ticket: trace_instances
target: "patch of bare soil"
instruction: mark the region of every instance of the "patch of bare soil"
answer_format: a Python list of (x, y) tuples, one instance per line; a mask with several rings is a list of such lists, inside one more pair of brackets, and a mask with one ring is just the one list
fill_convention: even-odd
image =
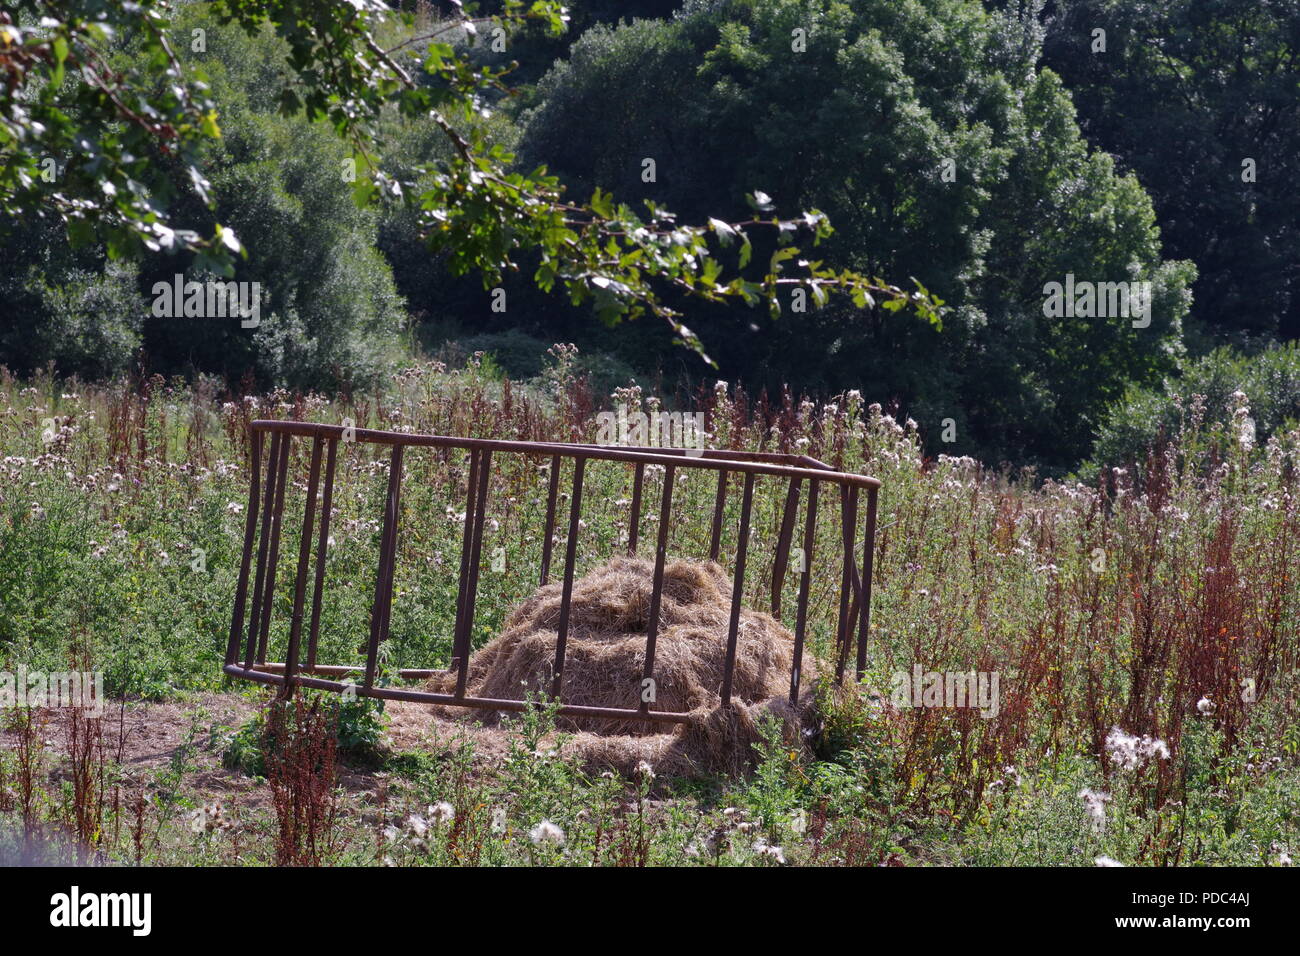
[[(230, 734), (256, 715), (271, 697), (260, 699), (237, 693), (207, 693), (173, 701), (108, 701), (102, 716), (102, 743), (107, 758), (121, 767), (123, 796), (129, 797), (138, 791), (153, 788), (172, 765), (183, 759), (188, 767), (179, 792), (197, 802), (218, 801), (228, 806), (263, 808), (270, 806), (270, 794), (265, 782), (222, 765), (222, 751)], [(389, 701), (386, 705), (382, 746), (390, 752), (443, 752), (466, 738), (473, 742), (478, 761), (487, 767), (496, 763), (508, 750), (508, 733), (499, 728), (482, 727), (472, 722), (433, 716), (424, 705)], [(63, 777), (71, 723), (68, 710), (54, 709), (39, 712), (37, 732), (54, 778)], [(354, 797), (373, 793), (379, 784), (375, 768), (340, 765), (340, 784)], [(0, 749), (14, 750), (19, 737), (13, 729), (0, 729)]]
[[(171, 701), (107, 701), (102, 717), (102, 742), (106, 758), (121, 769), (119, 797), (125, 805), (139, 793), (159, 790), (172, 767), (186, 765), (177, 793), (197, 806), (217, 802), (227, 808), (261, 813), (271, 811), (271, 791), (265, 781), (223, 766), (222, 754), (231, 734), (257, 715), (271, 699), (270, 693), (260, 698), (242, 693), (206, 693)], [(502, 725), (484, 725), (480, 713), (434, 714), (427, 705), (388, 700), (380, 746), (389, 753), (415, 752), (436, 755), (457, 750), (464, 741), (473, 744), (474, 764), (485, 775), (494, 771), (508, 752), (514, 731)], [(592, 770), (610, 767), (631, 773), (625, 765), (631, 755), (657, 765), (673, 744), (673, 736), (604, 736), (584, 731), (569, 735), (561, 751), (575, 756)], [(66, 779), (71, 718), (68, 710), (53, 709), (39, 712), (37, 733), (44, 746), (44, 763), (54, 780)], [(347, 802), (369, 819), (382, 790), (391, 785), (377, 767), (353, 765), (340, 761), (338, 778)], [(0, 749), (13, 751), (19, 738), (14, 729), (0, 729)], [(621, 749), (616, 760), (603, 750), (611, 745)], [(554, 733), (549, 742), (559, 746)]]
[[(201, 799), (255, 805), (266, 803), (264, 789), (240, 773), (225, 769), (221, 764), (222, 728), (236, 728), (256, 713), (258, 702), (242, 695), (209, 693), (174, 701), (107, 701), (99, 724), (105, 757), (120, 767), (123, 789), (128, 795), (153, 785), (159, 774), (180, 758), (182, 749), (189, 746), (188, 765), (193, 769), (184, 777), (183, 790)], [(71, 712), (65, 708), (38, 711), (37, 732), (54, 777), (61, 776), (71, 728)], [(0, 749), (14, 749), (19, 735), (12, 729), (0, 730)]]

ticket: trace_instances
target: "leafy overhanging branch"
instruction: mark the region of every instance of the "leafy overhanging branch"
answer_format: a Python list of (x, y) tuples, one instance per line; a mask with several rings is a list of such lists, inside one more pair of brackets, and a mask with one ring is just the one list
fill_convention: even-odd
[[(819, 307), (836, 291), (860, 307), (907, 308), (938, 325), (943, 304), (916, 281), (911, 291), (806, 257), (793, 240), (805, 234), (815, 246), (832, 233), (827, 217), (815, 209), (784, 220), (761, 191), (747, 197), (754, 214), (746, 220), (682, 225), (672, 213), (649, 202), (642, 216), (598, 189), (586, 204), (567, 201), (559, 181), (542, 167), (525, 174), (512, 169), (514, 156), (487, 141), (479, 120), (490, 112), (490, 97), (507, 91), (504, 71), (482, 67), (442, 36), (454, 30), (472, 36), (488, 24), (510, 32), (537, 25), (554, 35), (564, 31), (568, 15), (556, 0), (505, 0), (492, 15), (476, 15), (481, 4), (464, 4), (461, 17), (417, 36), (411, 14), (395, 13), (373, 0), (216, 0), (208, 7), (222, 23), (235, 23), (250, 34), (271, 28), (285, 43), (296, 84), (280, 91), (280, 111), (330, 123), (366, 167), (353, 192), (360, 203), (399, 198), (419, 205), (429, 247), (444, 253), (454, 274), (478, 271), (491, 286), (527, 251), (538, 257), (534, 280), (548, 293), (560, 285), (574, 304), (590, 303), (606, 324), (650, 312), (671, 324), (678, 341), (707, 358), (703, 345), (666, 297), (767, 306), (774, 317), (780, 313), (780, 288), (802, 287)], [(174, 8), (164, 0), (101, 3), (47, 5), (19, 4), (19, 16), (0, 11), (0, 198), (10, 216), (60, 214), (74, 243), (103, 238), (112, 257), (136, 248), (196, 253), (195, 267), (230, 275), (243, 246), (231, 230), (217, 223), (210, 237), (169, 224), (168, 204), (176, 188), (150, 164), (159, 154), (179, 161), (198, 197), (213, 205), (199, 161), (204, 143), (221, 135), (202, 71), (185, 72), (166, 35)], [(397, 179), (382, 170), (378, 125), (386, 109), (435, 123), (452, 145), (452, 156)], [(113, 47), (128, 36), (152, 72), (113, 65)], [(758, 235), (776, 236), (767, 268), (756, 280), (748, 277)], [(376, 38), (394, 25), (413, 34), (385, 49)], [(51, 156), (70, 156), (58, 177), (41, 175)], [(731, 277), (719, 256), (730, 247), (736, 251)]]

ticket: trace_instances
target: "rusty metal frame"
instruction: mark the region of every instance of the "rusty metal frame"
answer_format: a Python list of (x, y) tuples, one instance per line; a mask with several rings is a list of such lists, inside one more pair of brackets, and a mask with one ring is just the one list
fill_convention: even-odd
[[(808, 488), (789, 697), (792, 705), (799, 700), (820, 486), (837, 487), (841, 501), (841, 566), (836, 633), (836, 680), (842, 680), (856, 642), (855, 672), (860, 680), (866, 666), (879, 479), (837, 471), (809, 456), (772, 453), (476, 439), (392, 432), (295, 421), (259, 420), (251, 423), (249, 494), (242, 555), (224, 667), (227, 675), (278, 687), (285, 698), (300, 686), (373, 698), (503, 711), (525, 711), (528, 701), (473, 697), (466, 689), (492, 456), (513, 453), (550, 459), (540, 585), (549, 583), (562, 465), (573, 460), (558, 627), (551, 694), (563, 716), (670, 723), (690, 722), (686, 713), (651, 710), (644, 701), (637, 709), (565, 704), (563, 676), (587, 461), (621, 461), (635, 465), (627, 553), (637, 554), (646, 465), (664, 468), (643, 678), (653, 680), (664, 573), (671, 530), (672, 497), (677, 469), (716, 471), (718, 478), (710, 530), (710, 560), (719, 560), (730, 475), (742, 476), (741, 507), (721, 698), (730, 706), (756, 480), (761, 477), (785, 479), (787, 486), (771, 582), (771, 611), (778, 616), (803, 487)], [(454, 694), (380, 685), (380, 650), (388, 638), (396, 567), (404, 449), (425, 447), (468, 452), (469, 470), (452, 653), (448, 670), (405, 668), (394, 673), (401, 680), (425, 680), (434, 675), (457, 674)], [(317, 662), (329, 529), (339, 442), (344, 441), (391, 447), (380, 546), (364, 665), (330, 665)], [(311, 451), (285, 661), (266, 661), (290, 454), (294, 438), (309, 439)], [(856, 561), (858, 500), (864, 490), (867, 498), (860, 569)], [(313, 539), (316, 543), (310, 614), (305, 609)], [(299, 653), (306, 622), (306, 654)]]

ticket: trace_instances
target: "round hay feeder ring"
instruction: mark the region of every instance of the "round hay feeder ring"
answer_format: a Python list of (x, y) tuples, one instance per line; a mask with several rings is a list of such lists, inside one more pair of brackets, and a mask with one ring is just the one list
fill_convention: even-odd
[[(819, 602), (834, 638), (833, 678), (841, 681), (852, 662), (860, 678), (866, 665), (879, 480), (837, 471), (807, 455), (476, 439), (403, 433), (292, 421), (258, 420), (250, 425), (250, 483), (243, 548), (224, 669), (231, 676), (277, 686), (285, 697), (301, 686), (373, 698), (493, 712), (518, 712), (534, 705), (531, 691), (556, 703), (558, 715), (582, 726), (604, 722), (617, 729), (703, 722), (714, 701), (725, 710), (769, 694), (777, 679), (790, 707), (798, 707), (805, 670), (815, 567), (829, 567), (831, 586)], [(447, 667), (385, 667), (397, 568), (404, 466), (407, 453), (438, 455), (439, 467), (463, 467), (465, 510), (458, 557), (456, 609)], [(341, 454), (356, 449), (373, 455), (386, 448), (387, 479), (367, 634), (357, 663), (318, 662), (335, 487)], [(483, 542), (494, 472), (521, 456), (547, 469), (546, 498), (536, 592), (512, 611), (503, 633), (475, 654), (471, 646), (484, 559)], [(608, 563), (578, 578), (578, 547), (591, 499), (583, 496), (589, 465), (631, 470), (632, 490), (624, 554), (605, 554)], [(687, 474), (714, 479), (707, 555), (699, 534), (682, 560), (670, 560), (676, 487)], [(766, 511), (776, 538), (761, 576), (770, 596), (770, 615), (744, 607), (746, 576), (754, 563), (755, 487), (761, 481), (785, 486)], [(292, 581), (278, 581), (287, 489), (306, 488)], [(651, 475), (661, 475), (653, 558), (639, 558), (643, 500)], [(503, 641), (517, 658), (513, 683), (495, 678), (487, 663), (505, 653)], [(734, 552), (726, 562), (721, 550), (738, 485), (740, 502)], [(779, 622), (788, 577), (796, 587), (794, 626), (789, 632)], [(831, 554), (818, 553), (818, 531), (828, 519), (839, 524)], [(291, 609), (274, 627), (277, 587), (291, 587)], [(561, 475), (568, 470), (567, 508), (562, 508)], [(562, 554), (556, 554), (557, 527), (566, 526)], [(801, 543), (795, 543), (799, 513), (803, 513)]]

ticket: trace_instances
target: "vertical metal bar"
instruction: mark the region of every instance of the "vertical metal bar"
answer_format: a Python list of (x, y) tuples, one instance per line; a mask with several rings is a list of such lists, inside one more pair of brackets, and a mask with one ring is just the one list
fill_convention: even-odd
[(629, 556), (635, 556), (638, 547), (639, 535), (639, 527), (644, 475), (644, 462), (636, 462), (635, 470), (629, 531), (628, 552)]
[(263, 598), (265, 572), (269, 547), (270, 531), (275, 490), (275, 478), (277, 469), (281, 436), (279, 432), (273, 432), (268, 456), (266, 485), (262, 511), (262, 527), (260, 532), (258, 550), (258, 564), (254, 583), (252, 603), (246, 647), (245, 667), (251, 667), (255, 659), (257, 634), (261, 616), (261, 606)]
[(328, 442), (319, 536), (316, 557), (313, 603), (309, 629), (306, 667), (310, 672), (316, 664), (328, 546), (334, 481), (338, 444), (338, 439), (332, 437)]
[(806, 632), (807, 610), (808, 605), (816, 527), (817, 499), (821, 481), (813, 480), (810, 483), (805, 524), (803, 548), (803, 569), (800, 582), (797, 610), (791, 681), (790, 700), (792, 705), (797, 705), (800, 685), (802, 659)]
[(286, 433), (281, 441), (279, 463), (277, 469), (276, 490), (273, 508), (270, 546), (269, 550), (264, 599), (262, 605), (262, 618), (258, 644), (257, 663), (266, 663), (270, 623), (272, 615), (274, 591), (277, 574), (279, 546), (282, 524), (288, 461), (291, 448), (291, 436)]
[[(388, 552), (388, 583), (383, 611), (381, 638), (381, 644), (388, 639), (390, 628), (392, 595), (395, 588), (396, 562), (396, 554), (400, 532), (400, 506), (401, 484), (404, 473), (404, 446), (397, 445), (394, 450), (403, 452), (393, 456), (395, 460), (391, 462), (390, 468), (396, 468), (398, 475), (395, 484), (396, 489), (392, 507), (393, 519)], [(390, 474), (390, 483), (394, 482)]]
[[(672, 496), (675, 482), (675, 466), (670, 464), (665, 466), (664, 483), (658, 529), (652, 591), (650, 600), (646, 651), (643, 672), (643, 688), (644, 681), (653, 679), (655, 655), (661, 607), (664, 571), (670, 526)], [(646, 712), (649, 703), (642, 694), (640, 709)]]
[(728, 633), (728, 640), (722, 691), (722, 706), (730, 706), (733, 674), (737, 649), (739, 622), (742, 602), (754, 484), (754, 474), (747, 471), (745, 475), (739, 536), (736, 555), (736, 562), (731, 611)]
[(720, 470), (719, 474), (712, 521), (710, 552), (710, 560), (716, 562), (719, 558), (723, 515), (728, 475), (727, 470)]
[(471, 544), (473, 535), (473, 516), (477, 490), (479, 467), (479, 453), (476, 449), (470, 448), (470, 463), (459, 575), (456, 615), (453, 634), (453, 647), (450, 667), (464, 672), (468, 665), (467, 641), (462, 641), (462, 633), (465, 629), (465, 602), (468, 589)]
[(871, 486), (868, 490), (867, 514), (863, 548), (863, 563), (861, 581), (861, 601), (856, 674), (858, 681), (862, 680), (866, 667), (867, 646), (870, 624), (870, 605), (874, 555), (874, 544), (877, 519), (878, 489)]
[(552, 457), (549, 470), (547, 508), (543, 546), (540, 585), (544, 586), (548, 583), (550, 566), (553, 548), (553, 542), (555, 519), (555, 513), (561, 457), (557, 454)]
[(460, 637), (459, 655), (464, 664), (458, 671), (456, 697), (464, 696), (468, 675), (468, 666), (481, 560), (481, 545), (485, 514), (486, 495), (490, 477), (491, 450), (484, 447), (480, 454), (477, 492), (474, 505), (469, 574), (464, 606), (464, 621)]
[(260, 485), (262, 435), (261, 431), (252, 431), (250, 446), (250, 478), (245, 531), (240, 570), (225, 663), (233, 664), (237, 658), (245, 617), (250, 569), (258, 512)]
[(580, 519), (584, 472), (586, 459), (580, 456), (575, 459), (575, 468), (565, 562), (561, 607), (557, 630), (557, 639), (551, 696), (559, 701), (562, 687), (563, 667), (567, 641), (573, 581), (576, 559), (576, 550)]
[(371, 628), (368, 646), (364, 684), (366, 688), (372, 688), (376, 674), (379, 648), (382, 642), (387, 639), (393, 583), (404, 444), (394, 444), (390, 461), (387, 494), (381, 541), (380, 565), (377, 575), (371, 617)]
[(837, 628), (837, 660), (836, 681), (842, 681), (847, 664), (848, 652), (852, 642), (849, 603), (853, 587), (854, 559), (858, 489), (854, 486), (848, 486), (842, 495), (843, 569), (841, 583), (840, 610)]
[(788, 564), (789, 550), (791, 545), (800, 496), (800, 478), (791, 478), (787, 493), (773, 568), (771, 599), (771, 614), (779, 619), (782, 600), (782, 593)]
[(316, 499), (319, 480), (324, 439), (318, 436), (313, 439), (312, 452), (296, 576), (293, 607), (288, 647), (285, 658), (284, 679), (281, 696), (286, 698), (292, 696), (295, 676), (298, 668), (299, 648), (303, 619), (307, 578), (315, 520)]

